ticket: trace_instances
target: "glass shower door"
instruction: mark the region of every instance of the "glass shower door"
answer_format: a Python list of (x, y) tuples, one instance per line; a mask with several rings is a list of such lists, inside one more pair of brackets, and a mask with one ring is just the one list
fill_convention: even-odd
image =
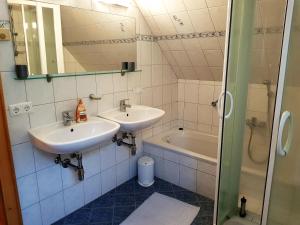
[[(247, 104), (248, 87), (249, 79), (251, 75), (250, 63), (251, 59), (251, 48), (253, 40), (253, 34), (255, 19), (255, 13), (256, 1), (242, 0), (230, 1), (230, 27), (228, 27), (230, 39), (227, 49), (227, 62), (225, 88), (224, 92), (225, 102), (224, 112), (221, 116), (223, 122), (222, 127), (222, 137), (220, 149), (219, 178), (218, 194), (215, 223), (220, 225), (236, 214), (238, 207), (239, 190), (242, 156), (242, 152), (244, 136)], [(221, 99), (218, 100), (220, 104)]]
[(276, 112), (275, 116), (273, 134), (272, 153), (269, 168), (269, 174), (268, 179), (264, 214), (263, 219), (263, 224), (274, 225), (292, 225), (299, 224), (300, 218), (300, 138), (298, 137), (300, 133), (300, 106), (299, 102), (300, 96), (300, 68), (299, 64), (300, 54), (300, 32), (299, 28), (300, 22), (300, 0), (289, 0), (288, 3), (286, 22), (281, 64), (280, 78), (278, 86), (278, 91)]

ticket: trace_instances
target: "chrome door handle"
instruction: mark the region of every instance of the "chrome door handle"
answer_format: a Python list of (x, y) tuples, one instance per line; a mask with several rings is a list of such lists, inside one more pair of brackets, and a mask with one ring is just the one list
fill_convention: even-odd
[[(287, 111), (286, 111), (282, 114), (279, 126), (278, 136), (277, 145), (277, 154), (279, 154), (281, 156), (286, 156), (289, 152), (291, 148), (293, 139), (293, 118), (291, 112)], [(283, 135), (283, 131), (288, 121), (289, 121), (289, 124), (288, 135), (286, 143), (283, 145), (282, 141)]]
[[(218, 113), (221, 119), (223, 116), (223, 112), (222, 108), (224, 100), (222, 102), (222, 100), (224, 96), (225, 92), (222, 92), (219, 97), (217, 104), (217, 107)], [(230, 118), (231, 114), (232, 114), (234, 105), (233, 96), (231, 93), (232, 92), (226, 91), (226, 95), (228, 95), (230, 99), (230, 108), (229, 112), (225, 115), (225, 119), (226, 119)]]

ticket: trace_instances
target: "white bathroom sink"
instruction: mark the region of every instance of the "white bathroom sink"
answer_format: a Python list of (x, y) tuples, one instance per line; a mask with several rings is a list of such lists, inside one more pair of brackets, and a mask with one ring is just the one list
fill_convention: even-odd
[(56, 154), (67, 154), (81, 151), (89, 148), (102, 142), (106, 140), (111, 140), (114, 135), (119, 131), (120, 125), (112, 121), (96, 117), (89, 117), (89, 121), (82, 123), (74, 123), (69, 126), (64, 126), (62, 122), (59, 122), (44, 126), (36, 128), (30, 129), (28, 131), (31, 137), (33, 145), (39, 149), (48, 152)]
[(124, 131), (131, 132), (132, 132), (148, 127), (152, 125), (161, 119), (165, 113), (163, 110), (146, 106), (138, 105), (134, 105), (130, 107), (132, 108), (128, 108), (127, 107), (126, 112), (121, 112), (118, 108), (108, 111), (99, 114), (100, 117), (114, 121), (120, 124), (121, 128), (120, 129)]

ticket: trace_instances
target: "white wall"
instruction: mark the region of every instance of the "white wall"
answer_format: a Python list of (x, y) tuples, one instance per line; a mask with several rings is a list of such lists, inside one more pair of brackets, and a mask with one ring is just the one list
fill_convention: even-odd
[(222, 82), (207, 81), (189, 80), (185, 80), (179, 79), (178, 84), (178, 111), (179, 125), (189, 129), (196, 130), (202, 132), (211, 134), (218, 135), (219, 123), (219, 117), (217, 112), (217, 108), (211, 106), (211, 102), (217, 100), (219, 96), (221, 89)]
[[(177, 114), (177, 80), (166, 60), (163, 56), (157, 43), (140, 40), (137, 44), (138, 67), (142, 72), (128, 74), (122, 78), (118, 73), (114, 75), (59, 78), (48, 84), (45, 80), (23, 81), (15, 81), (13, 49), (11, 42), (0, 42), (0, 69), (4, 90), (6, 105), (27, 101), (32, 101), (33, 105), (32, 113), (15, 117), (11, 117), (7, 114), (15, 168), (23, 217), (24, 225), (47, 225), (52, 223), (131, 178), (136, 175), (136, 160), (142, 154), (141, 137), (150, 137), (154, 133), (167, 129), (176, 124)], [(69, 169), (64, 169), (60, 166), (53, 163), (54, 155), (46, 154), (36, 149), (31, 144), (26, 129), (61, 120), (61, 111), (66, 110), (75, 110), (78, 98), (83, 98), (89, 115), (96, 115), (100, 112), (117, 106), (120, 99), (130, 97), (130, 104), (139, 103), (164, 109), (167, 113), (163, 120), (154, 126), (138, 133), (138, 153), (136, 157), (130, 156), (128, 149), (123, 147), (118, 147), (113, 144), (108, 144), (94, 147), (83, 155), (86, 177), (83, 182), (78, 182), (76, 173)], [(139, 11), (134, 4), (127, 11), (101, 5), (95, 1), (87, 0), (83, 1), (53, 1), (51, 2), (134, 16), (137, 20), (137, 33), (151, 34)], [(0, 19), (8, 20), (6, 0), (0, 0)], [(104, 96), (100, 102), (90, 101), (87, 96), (91, 93)]]

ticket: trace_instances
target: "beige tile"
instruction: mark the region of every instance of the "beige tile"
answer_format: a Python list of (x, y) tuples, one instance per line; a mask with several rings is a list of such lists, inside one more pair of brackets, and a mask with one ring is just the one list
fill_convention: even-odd
[(223, 68), (221, 67), (210, 67), (211, 72), (213, 77), (215, 81), (222, 81), (223, 77)]
[(193, 66), (207, 66), (207, 63), (203, 53), (201, 49), (195, 49), (193, 50), (188, 50), (187, 53), (191, 62)]
[(198, 123), (209, 125), (213, 124), (212, 123), (212, 107), (208, 105), (198, 105)]
[(191, 62), (186, 52), (187, 51), (172, 51), (172, 53), (177, 63), (177, 65), (182, 67), (183, 66), (192, 66)]
[(141, 65), (151, 65), (152, 57), (152, 43), (150, 42), (141, 42)]
[(184, 47), (181, 40), (169, 40), (166, 42), (169, 47), (169, 49), (173, 51), (174, 50), (184, 50)]
[(209, 13), (208, 9), (203, 9), (199, 10), (194, 10), (188, 11), (190, 17), (193, 25), (196, 32), (201, 32), (214, 31), (214, 27), (210, 16)]
[(186, 9), (184, 4), (182, 0), (163, 0), (165, 6), (168, 12), (171, 13), (185, 11)]
[(187, 121), (193, 122), (197, 122), (197, 104), (189, 103), (185, 103), (184, 110), (184, 120)]
[(55, 101), (63, 101), (67, 100), (76, 99), (77, 97), (76, 81), (75, 77), (67, 77), (65, 78), (54, 79), (53, 81), (54, 93)]
[(197, 38), (196, 38), (194, 39), (182, 39), (182, 43), (184, 47), (185, 50), (193, 50), (198, 49), (200, 48), (201, 50), (201, 46), (199, 40), (202, 40)]
[(142, 69), (141, 76), (141, 87), (143, 88), (147, 87), (151, 87), (152, 83), (152, 77), (151, 73), (152, 71), (152, 67), (150, 66), (141, 66), (141, 71)]
[[(156, 22), (151, 14), (151, 16), (150, 16), (146, 16), (145, 19), (147, 22), (148, 23), (143, 26), (141, 24), (140, 33), (143, 34), (150, 34), (150, 36), (153, 32), (154, 35), (161, 35), (161, 31), (159, 27), (156, 23)], [(150, 29), (146, 29), (148, 28), (148, 25)], [(147, 26), (147, 28), (144, 27)]]
[(150, 2), (142, 0), (144, 1), (142, 2), (145, 2), (150, 11), (152, 15), (157, 15), (166, 14), (167, 12), (167, 11), (163, 2), (164, 1), (160, 1)]
[(35, 105), (32, 109), (32, 111), (29, 115), (30, 119), (31, 127), (32, 128), (40, 126), (45, 125), (56, 122), (56, 118), (55, 107), (53, 103), (51, 104), (47, 104), (36, 106)]
[(212, 118), (213, 124), (212, 122), (213, 126), (219, 126), (220, 121), (220, 117), (218, 113), (216, 108), (213, 108), (212, 111)]
[(11, 104), (15, 104), (21, 102), (25, 102), (26, 100), (26, 92), (25, 83), (24, 81), (14, 80), (15, 74), (16, 73), (10, 72), (3, 72), (1, 75), (3, 88), (5, 99), (7, 106)]
[(196, 0), (198, 1), (192, 0), (183, 0), (187, 10), (193, 10), (205, 8), (207, 7), (205, 0)]
[(162, 55), (159, 45), (157, 43), (153, 43), (152, 46), (152, 64), (157, 64), (161, 65), (162, 63)]
[(214, 37), (209, 37), (207, 38), (200, 38), (199, 41), (201, 45), (201, 48), (205, 50), (220, 50), (220, 46), (218, 40), (218, 38)]
[(198, 131), (205, 133), (211, 133), (211, 125), (202, 124), (198, 123)]
[(113, 93), (113, 75), (110, 74), (106, 75), (96, 76), (97, 90), (97, 94), (100, 95), (106, 94)]
[(194, 67), (188, 67), (182, 66), (184, 67), (180, 67), (182, 73), (185, 79), (192, 80), (197, 80), (198, 78), (195, 70)]
[(162, 33), (165, 34), (175, 34), (176, 32), (176, 30), (171, 18), (168, 14), (165, 14), (161, 15), (153, 16), (154, 20)]
[(196, 73), (196, 79), (201, 80), (207, 81), (211, 81), (214, 80), (210, 70), (208, 66), (195, 66), (194, 69)]
[(185, 98), (184, 95), (185, 97), (185, 88), (184, 83), (178, 83), (178, 101), (182, 101), (183, 102)]
[(207, 4), (208, 7), (212, 7), (225, 6), (227, 5), (228, 0), (206, 0)]
[(183, 120), (184, 124), (184, 128), (186, 129), (193, 130), (197, 130), (197, 123), (195, 122), (193, 122), (185, 120), (184, 122)]
[(226, 26), (227, 10), (227, 6), (219, 6), (217, 7), (209, 8), (209, 10), (214, 26), (217, 31), (222, 31), (226, 30)]
[(54, 101), (53, 87), (52, 83), (53, 82), (49, 83), (45, 80), (30, 80), (25, 82), (27, 95), (27, 99), (33, 103), (33, 105), (37, 105), (42, 104), (55, 102)]
[(170, 104), (172, 101), (172, 85), (167, 85), (163, 86), (163, 104)]
[(198, 84), (190, 83), (186, 83), (185, 86), (185, 95), (184, 93), (185, 98), (185, 102), (194, 103), (198, 103)]
[(94, 76), (83, 76), (81, 77), (76, 77), (77, 87), (77, 94), (79, 98), (82, 98), (87, 97), (91, 94), (96, 94), (97, 92), (96, 81), (96, 77)]
[(209, 66), (216, 67), (222, 67), (223, 65), (223, 55), (221, 51), (222, 50), (204, 50), (204, 54)]
[(208, 85), (199, 85), (199, 95), (198, 100), (199, 104), (210, 105), (213, 100), (214, 102), (214, 86)]
[(163, 81), (163, 66), (161, 65), (153, 65), (152, 68), (152, 84), (153, 86), (162, 85)]
[(150, 106), (154, 105), (152, 103), (152, 88), (146, 88), (144, 89), (143, 90), (141, 96), (141, 104), (143, 105)]
[(155, 107), (161, 106), (163, 102), (163, 93), (162, 86), (157, 86), (153, 87), (153, 93), (152, 98), (154, 108)]
[(114, 74), (113, 76), (113, 80), (114, 92), (118, 92), (127, 91), (128, 87), (128, 77), (127, 75), (123, 76), (122, 76), (119, 74)]
[(113, 94), (105, 94), (107, 95), (103, 95), (101, 101), (99, 103), (98, 108), (98, 112), (103, 112), (111, 109), (114, 108), (114, 98)]
[[(185, 12), (181, 12), (173, 13), (172, 15), (172, 19), (173, 23), (175, 26), (177, 33), (193, 33), (194, 31), (194, 29), (188, 14), (186, 10)], [(181, 21), (178, 21), (179, 20)]]

